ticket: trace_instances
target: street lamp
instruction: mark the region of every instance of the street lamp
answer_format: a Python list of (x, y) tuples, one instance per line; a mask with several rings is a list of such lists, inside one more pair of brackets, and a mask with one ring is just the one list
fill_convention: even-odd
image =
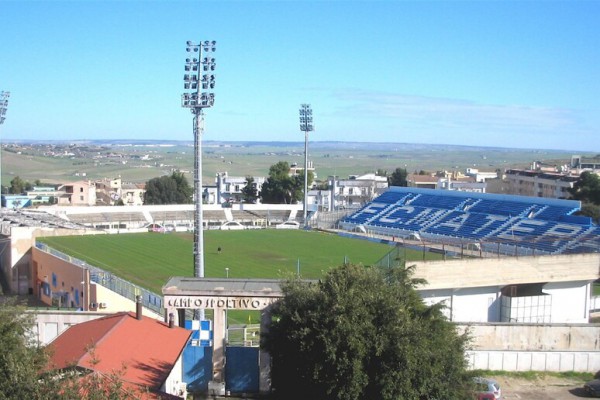
[(307, 215), (308, 193), (308, 132), (315, 130), (313, 126), (312, 110), (309, 104), (302, 104), (299, 111), (300, 119), (300, 130), (305, 133), (305, 144), (304, 153), (305, 157), (304, 168), (304, 210), (303, 212), (304, 224), (305, 228), (307, 225)]
[(194, 142), (194, 214), (195, 218), (194, 239), (194, 277), (204, 277), (203, 232), (202, 197), (202, 150), (201, 141), (204, 130), (204, 108), (212, 107), (214, 103), (215, 76), (213, 72), (216, 66), (215, 59), (210, 56), (216, 49), (216, 41), (204, 41), (197, 44), (187, 41), (186, 51), (190, 54), (191, 58), (186, 58), (184, 80), (184, 92), (182, 96), (182, 107), (189, 108), (194, 116), (193, 124)]
[[(4, 123), (8, 105), (8, 99), (10, 96), (10, 91), (0, 91), (0, 126)], [(1, 142), (1, 135), (0, 138), (0, 196), (1, 198), (2, 184), (2, 179), (1, 158), (2, 145)], [(0, 208), (2, 207), (1, 200), (0, 202)]]

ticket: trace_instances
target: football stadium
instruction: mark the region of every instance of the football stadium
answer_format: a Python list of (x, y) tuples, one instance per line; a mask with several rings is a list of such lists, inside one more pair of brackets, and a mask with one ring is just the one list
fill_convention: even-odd
[[(600, 350), (592, 339), (598, 330), (588, 322), (593, 309), (592, 285), (598, 277), (600, 230), (589, 218), (575, 215), (581, 208), (578, 201), (399, 187), (393, 187), (359, 208), (328, 213), (312, 212), (306, 229), (301, 229), (300, 205), (235, 205), (230, 208), (211, 206), (204, 207), (206, 278), (192, 277), (192, 206), (86, 207), (3, 210), (3, 278), (14, 293), (31, 294), (57, 311), (39, 324), (38, 337), (47, 344), (72, 324), (138, 308), (139, 303), (145, 316), (186, 327), (194, 332), (183, 354), (183, 372), (178, 381), (187, 382), (186, 390), (241, 393), (268, 392), (268, 356), (259, 349), (259, 331), (266, 328), (270, 306), (281, 294), (278, 281), (290, 275), (316, 280), (329, 268), (348, 262), (367, 266), (394, 267), (409, 263), (415, 266), (416, 276), (428, 282), (418, 289), (426, 304), (443, 303), (448, 319), (473, 331), (475, 346), (468, 356), (473, 369), (590, 371), (600, 369)], [(192, 323), (192, 310), (199, 305), (206, 309), (208, 325)], [(559, 338), (575, 336), (583, 338), (576, 343)]]

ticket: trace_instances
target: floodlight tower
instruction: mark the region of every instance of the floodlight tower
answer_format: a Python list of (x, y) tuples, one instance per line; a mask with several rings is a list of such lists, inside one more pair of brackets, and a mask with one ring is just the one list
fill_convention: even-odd
[(186, 58), (184, 80), (184, 92), (182, 96), (182, 107), (189, 108), (194, 116), (193, 122), (194, 142), (194, 214), (195, 218), (194, 235), (194, 277), (204, 277), (203, 225), (202, 204), (202, 135), (204, 131), (204, 114), (203, 109), (212, 107), (214, 103), (214, 97), (215, 77), (213, 73), (216, 67), (215, 60), (209, 55), (216, 50), (216, 41), (206, 41), (195, 44), (188, 40), (186, 51), (191, 54), (191, 58)]
[(308, 194), (308, 133), (314, 130), (313, 123), (312, 110), (309, 104), (302, 104), (299, 111), (300, 117), (300, 130), (305, 133), (305, 141), (304, 154), (305, 158), (304, 167), (304, 209), (303, 214), (304, 224), (305, 228), (307, 225), (307, 216)]
[[(8, 105), (8, 100), (10, 96), (10, 91), (0, 91), (0, 126), (4, 123)], [(2, 148), (1, 139), (0, 135), (0, 196), (1, 198), (2, 180), (1, 155)], [(0, 202), (0, 208), (2, 208), (1, 200)]]

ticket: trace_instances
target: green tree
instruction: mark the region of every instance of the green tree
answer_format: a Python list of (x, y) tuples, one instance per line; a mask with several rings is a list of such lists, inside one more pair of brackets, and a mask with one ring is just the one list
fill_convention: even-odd
[(580, 176), (579, 180), (574, 184), (573, 188), (569, 189), (569, 192), (574, 199), (580, 200), (585, 203), (592, 203), (600, 206), (600, 176), (594, 173), (585, 170)]
[(406, 169), (404, 168), (396, 168), (394, 172), (392, 173), (388, 179), (388, 184), (391, 186), (398, 186), (405, 187), (408, 185), (407, 178), (408, 174)]
[(470, 378), (464, 353), (469, 341), (467, 334), (459, 334), (454, 325), (443, 316), (441, 305), (426, 306), (414, 287), (424, 282), (412, 279), (413, 269), (400, 267), (385, 270), (348, 265), (331, 270), (320, 282), (309, 282), (293, 279), (282, 283), (284, 298), (273, 306), (273, 325), (263, 337), (263, 346), (272, 356), (272, 385), (278, 399), (341, 399), (348, 400), (371, 399), (466, 399)]
[(246, 176), (246, 184), (242, 190), (241, 189), (243, 201), (246, 203), (254, 204), (258, 198), (258, 193), (254, 179), (252, 176)]
[(177, 185), (178, 200), (178, 204), (182, 204), (191, 203), (193, 200), (194, 189), (189, 184), (183, 172), (176, 171), (172, 173), (171, 178), (174, 179)]
[(183, 173), (179, 172), (173, 172), (171, 176), (163, 176), (149, 180), (146, 184), (146, 191), (144, 195), (144, 204), (188, 204), (192, 202), (193, 198), (193, 188), (190, 187)]
[[(303, 195), (304, 175), (302, 174), (291, 176), (289, 175), (290, 167), (287, 162), (281, 161), (269, 167), (269, 176), (262, 186), (260, 196), (263, 203), (278, 204), (292, 204), (301, 200)], [(311, 179), (310, 171), (308, 172), (309, 184)]]
[(45, 399), (51, 382), (39, 381), (39, 373), (47, 364), (49, 358), (45, 350), (32, 340), (28, 333), (33, 327), (34, 322), (33, 315), (25, 312), (25, 307), (19, 305), (14, 298), (0, 298), (0, 399)]
[(581, 208), (581, 210), (576, 214), (578, 215), (591, 217), (594, 223), (599, 224), (600, 222), (600, 206), (590, 203), (584, 203)]
[(376, 175), (378, 176), (387, 177), (387, 171), (383, 169), (379, 168), (378, 170), (377, 168)]
[[(14, 297), (1, 297), (0, 302), (0, 400), (15, 400), (19, 399), (44, 400), (69, 400), (74, 399), (97, 400), (120, 400), (140, 398), (140, 394), (149, 392), (146, 388), (132, 389), (126, 388), (122, 379), (125, 371), (125, 367), (110, 373), (104, 374), (73, 368), (63, 371), (53, 371), (50, 362), (50, 351), (45, 347), (41, 347), (30, 333), (34, 326), (34, 314), (26, 312), (26, 308), (18, 303)], [(91, 348), (92, 364), (96, 365), (98, 361)]]
[(11, 181), (10, 184), (9, 193), (14, 194), (21, 194), (25, 191), (28, 186), (30, 186), (27, 182), (23, 181), (19, 176), (15, 176)]

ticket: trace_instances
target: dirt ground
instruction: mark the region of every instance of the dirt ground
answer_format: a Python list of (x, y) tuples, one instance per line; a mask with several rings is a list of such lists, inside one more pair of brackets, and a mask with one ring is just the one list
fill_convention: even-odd
[(567, 400), (589, 398), (583, 389), (583, 381), (575, 379), (552, 377), (545, 377), (534, 380), (530, 380), (519, 378), (498, 376), (500, 377), (492, 377), (500, 384), (502, 391), (502, 398), (508, 400), (512, 399), (535, 400)]

